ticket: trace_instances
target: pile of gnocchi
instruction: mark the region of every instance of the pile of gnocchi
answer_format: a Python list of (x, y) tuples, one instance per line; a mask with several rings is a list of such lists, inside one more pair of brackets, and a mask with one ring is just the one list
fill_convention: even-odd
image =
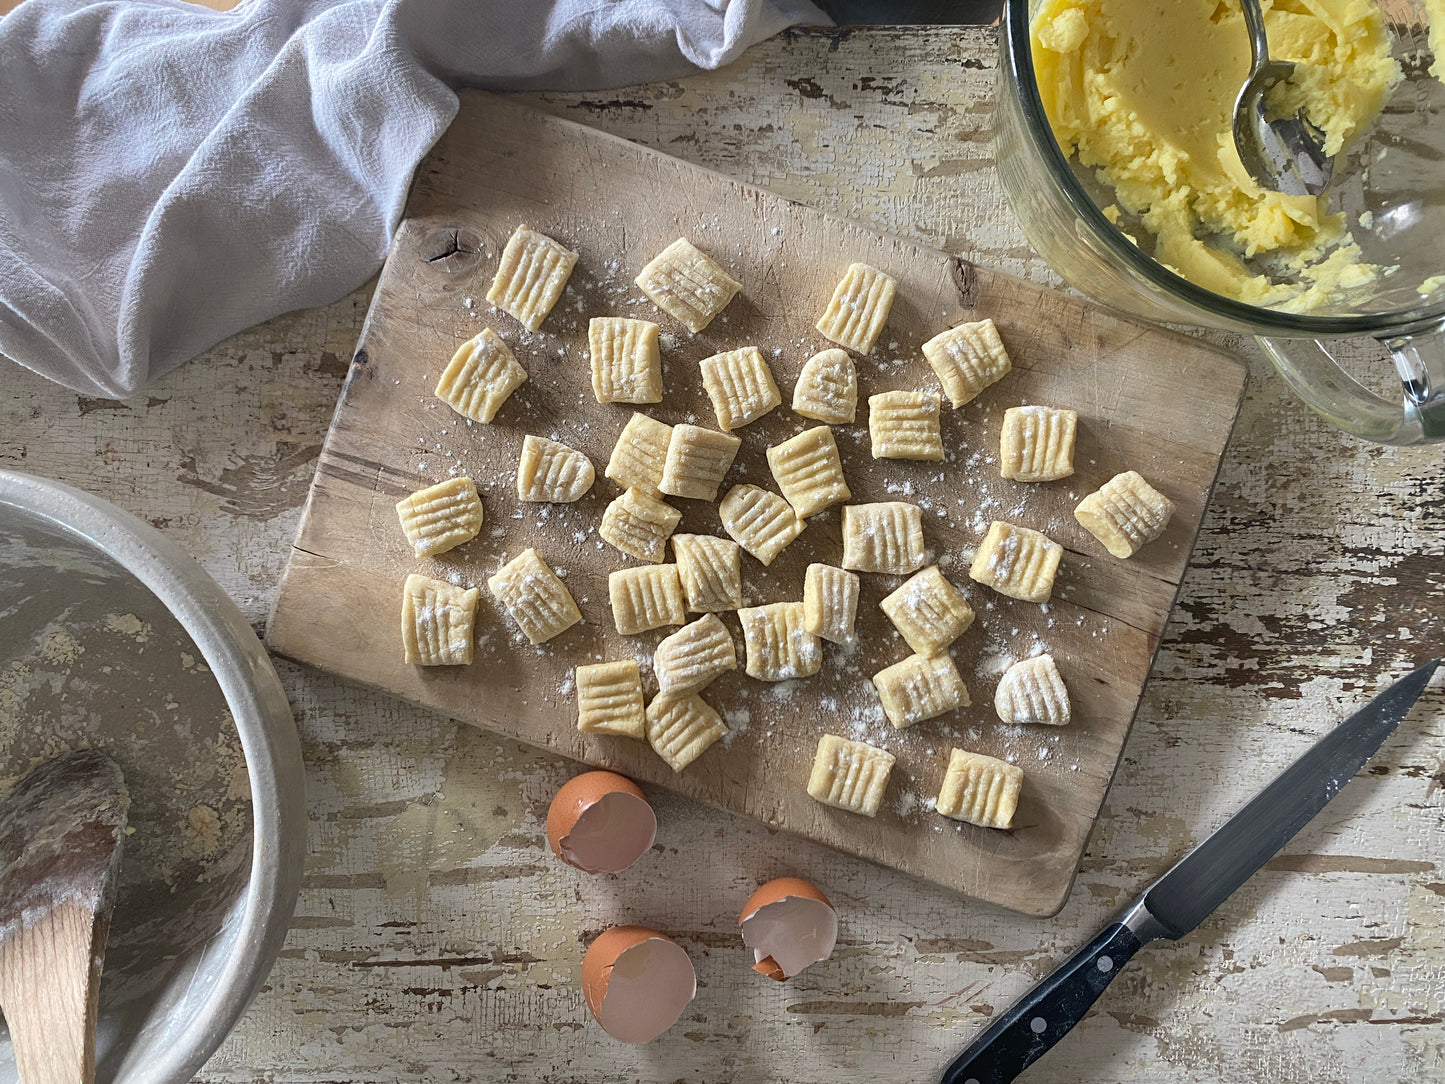
[[(817, 424), (765, 450), (777, 492), (749, 483), (721, 489), (743, 441), (737, 432), (783, 403), (763, 353), (751, 345), (708, 356), (698, 367), (718, 428), (662, 422), (636, 411), (619, 434), (603, 474), (624, 491), (608, 505), (596, 530), (606, 543), (639, 563), (609, 573), (612, 620), (622, 636), (679, 625), (657, 645), (651, 663), (659, 691), (647, 702), (636, 658), (575, 666), (579, 731), (645, 740), (675, 772), (681, 772), (728, 732), (720, 714), (700, 695), (714, 680), (740, 666), (732, 634), (718, 615), (734, 611), (742, 630), (745, 673), (768, 682), (811, 677), (823, 667), (822, 642), (854, 643), (861, 574), (907, 575), (880, 606), (914, 654), (871, 676), (884, 714), (894, 727), (907, 727), (970, 705), (968, 690), (948, 650), (976, 618), (966, 598), (926, 556), (921, 508), (905, 500), (854, 504), (831, 427), (856, 421), (859, 385), (852, 355), (871, 352), (891, 311), (898, 284), (886, 272), (854, 262), (838, 284), (815, 327), (836, 346), (810, 357), (792, 390), (792, 411)], [(404, 583), (401, 624), (406, 663), (423, 666), (471, 664), (480, 591), (412, 573)], [(657, 322), (606, 315), (589, 320), (588, 339), (593, 394), (599, 403), (656, 404), (664, 397)], [(523, 225), (510, 237), (486, 300), (534, 333), (559, 299), (578, 257), (559, 242)], [(683, 237), (643, 267), (634, 282), (657, 307), (695, 334), (707, 327), (742, 288), (725, 270)], [(1041, 532), (1019, 524), (993, 521), (969, 568), (969, 578), (1010, 598), (1047, 603), (1064, 548)], [(528, 375), (500, 335), (488, 327), (457, 349), (434, 391), (453, 410), (477, 423), (489, 424)], [(1115, 557), (1126, 558), (1163, 533), (1175, 506), (1136, 472), (1126, 470), (1080, 501), (1074, 515)], [(583, 619), (567, 585), (534, 547), (511, 557), (486, 584), (531, 644), (544, 644)], [(1069, 409), (1031, 405), (1006, 410), (1000, 436), (1000, 473), (1007, 479), (1041, 483), (1071, 476), (1078, 415)], [(869, 817), (878, 814), (895, 757), (866, 743), (826, 733), (820, 741), (806, 790), (819, 802)], [(1024, 778), (1021, 767), (955, 747), (935, 806), (940, 814), (986, 827), (1010, 828)], [(1011, 371), (1009, 355), (991, 319), (949, 327), (921, 347), (954, 410), (972, 400)], [(810, 563), (797, 601), (743, 606), (742, 552), (766, 567), (804, 530), (808, 518), (841, 503), (842, 552), (839, 564)], [(474, 480), (458, 476), (411, 494), (396, 505), (401, 527), (418, 557), (438, 555), (478, 536), (484, 511)], [(871, 457), (880, 460), (944, 460), (939, 393), (897, 389), (867, 398)], [(577, 502), (596, 482), (589, 456), (554, 440), (527, 434), (517, 463), (516, 490), (522, 502)], [(1067, 686), (1050, 654), (1015, 662), (998, 682), (994, 709), (1006, 723), (1066, 724), (1071, 717)], [(667, 499), (715, 501), (726, 536), (674, 533), (683, 516)]]

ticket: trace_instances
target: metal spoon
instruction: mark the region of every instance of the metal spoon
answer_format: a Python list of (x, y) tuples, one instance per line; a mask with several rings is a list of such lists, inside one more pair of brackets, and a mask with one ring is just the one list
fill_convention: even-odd
[(1261, 187), (1290, 195), (1321, 195), (1330, 181), (1334, 159), (1323, 152), (1325, 133), (1299, 112), (1291, 117), (1269, 117), (1266, 102), (1271, 88), (1290, 79), (1296, 66), (1292, 63), (1269, 59), (1263, 16), (1258, 0), (1239, 0), (1251, 43), (1251, 71), (1237, 98), (1233, 114), (1233, 136), (1243, 167)]
[(9, 1029), (20, 1080), (25, 1084), (91, 1084), (94, 1078), (94, 1047), (98, 989), (104, 949), (116, 893), (116, 877), (124, 836), (129, 799), (120, 769), (101, 753), (85, 750), (60, 755), (30, 771), (0, 805), (0, 1007)]

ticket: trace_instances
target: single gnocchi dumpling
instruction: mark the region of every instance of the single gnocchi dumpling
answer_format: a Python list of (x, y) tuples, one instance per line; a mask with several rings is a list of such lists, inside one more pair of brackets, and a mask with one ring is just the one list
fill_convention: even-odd
[(738, 609), (742, 604), (740, 546), (730, 539), (694, 534), (677, 534), (672, 537), (672, 545), (688, 607), (693, 612), (708, 613)]
[(907, 502), (880, 502), (876, 503), (844, 505), (842, 512), (843, 555), (842, 566), (846, 569), (864, 572), (902, 574), (914, 573), (923, 566), (926, 557), (921, 510), (917, 505)]
[(841, 568), (814, 562), (806, 570), (804, 588), (804, 621), (806, 630), (811, 634), (834, 643), (846, 644), (853, 640), (857, 613), (860, 585), (858, 576)]
[(678, 497), (715, 501), (723, 479), (736, 456), (742, 442), (735, 436), (687, 424), (673, 426), (658, 488), (662, 493)]
[(663, 468), (672, 434), (672, 427), (635, 411), (616, 440), (604, 476), (625, 488), (634, 488), (658, 494), (662, 478)]
[(822, 660), (821, 641), (807, 630), (803, 602), (789, 602), (739, 609), (738, 614), (744, 637), (747, 674), (760, 680), (780, 681), (811, 676), (820, 671)]
[(844, 349), (831, 348), (815, 354), (806, 362), (795, 385), (792, 400), (792, 410), (803, 417), (829, 424), (850, 424), (855, 421), (858, 395), (856, 368), (852, 359)]
[(659, 403), (663, 396), (658, 325), (649, 321), (617, 317), (599, 317), (590, 319), (588, 328), (589, 351), (594, 396), (598, 403), (619, 402), (637, 404)]
[(725, 625), (715, 614), (708, 614), (666, 637), (659, 643), (654, 653), (654, 672), (661, 693), (671, 695), (700, 691), (721, 675), (737, 668), (737, 658), (733, 640)]
[(803, 531), (804, 523), (785, 499), (760, 487), (746, 484), (733, 487), (719, 505), (719, 515), (725, 530), (734, 540), (766, 567)]
[(632, 635), (667, 625), (683, 625), (686, 620), (685, 601), (676, 565), (668, 564), (626, 568), (614, 571), (609, 576), (609, 595), (616, 629), (621, 635)]
[(936, 564), (918, 573), (882, 600), (880, 606), (908, 645), (919, 655), (932, 655), (951, 645), (974, 622), (975, 614), (964, 595), (944, 577)]
[(1054, 580), (1063, 552), (1062, 546), (1038, 531), (1000, 521), (994, 521), (974, 558), (969, 571), (970, 578), (1007, 596), (1025, 601), (1040, 603), (1047, 602), (1051, 595)]
[(517, 489), (519, 500), (526, 502), (572, 503), (580, 499), (591, 487), (595, 479), (595, 470), (587, 455), (564, 444), (528, 433), (524, 439), (517, 470)]
[(1087, 496), (1075, 510), (1075, 518), (1116, 557), (1122, 559), (1130, 557), (1140, 548), (1163, 533), (1175, 509), (1174, 503), (1151, 486), (1136, 471), (1127, 471), (1115, 476), (1097, 491)]
[(529, 641), (534, 645), (546, 642), (582, 620), (574, 599), (564, 583), (534, 548), (528, 548), (488, 579), (488, 586), (492, 594), (507, 610)]
[(958, 408), (971, 401), (986, 388), (999, 380), (1011, 370), (1011, 362), (992, 319), (962, 324), (938, 334), (923, 345), (923, 353), (938, 377), (953, 408)]
[(504, 249), (499, 266), (486, 298), (489, 302), (518, 320), (531, 332), (535, 332), (559, 299), (579, 255), (551, 238), (522, 225), (512, 235)]
[(896, 280), (882, 271), (862, 263), (852, 263), (837, 286), (824, 313), (815, 326), (828, 339), (861, 354), (870, 353), (890, 313), (896, 291)]
[(627, 489), (609, 504), (605, 511), (598, 532), (602, 539), (623, 553), (639, 560), (658, 563), (663, 560), (667, 541), (681, 519), (681, 512), (641, 489)]
[(476, 537), (483, 523), (483, 508), (473, 480), (466, 477), (456, 477), (420, 490), (398, 502), (396, 508), (404, 534), (418, 557), (433, 556), (446, 552)]
[(527, 380), (528, 374), (502, 339), (489, 328), (484, 328), (479, 334), (459, 347), (442, 374), (435, 389), (435, 395), (461, 414), (477, 422), (490, 423), (499, 409), (516, 389)]
[(675, 773), (681, 772), (728, 732), (719, 714), (695, 692), (678, 696), (662, 695), (655, 696), (646, 709), (646, 734), (650, 745)]
[(755, 346), (749, 346), (703, 358), (700, 368), (704, 388), (712, 403), (721, 430), (728, 431), (742, 427), (763, 416), (782, 403), (781, 396), (767, 363)]
[(805, 519), (822, 511), (833, 504), (849, 500), (852, 494), (845, 479), (837, 447), (831, 429), (824, 425), (811, 428), (779, 444), (768, 448), (766, 454), (771, 471), (784, 497), (791, 505), (799, 518)]
[(971, 701), (966, 687), (952, 659), (944, 652), (930, 656), (914, 655), (875, 674), (872, 679), (887, 717), (894, 727), (903, 728), (970, 705)]
[(480, 592), (475, 588), (466, 589), (416, 574), (409, 574), (404, 584), (401, 623), (405, 663), (425, 666), (470, 664), (473, 660), (475, 618)]
[(997, 687), (994, 701), (996, 713), (1002, 722), (1012, 724), (1034, 724), (1065, 725), (1070, 721), (1071, 709), (1067, 689), (1051, 655), (1044, 654), (1015, 663), (1005, 671)]
[(917, 391), (898, 390), (869, 396), (869, 428), (873, 458), (941, 461), (944, 457), (940, 423), (940, 399), (936, 394)]
[(830, 734), (825, 734), (820, 738), (807, 788), (808, 794), (820, 803), (873, 818), (879, 811), (896, 758), (885, 750)]
[(1031, 482), (1058, 480), (1074, 474), (1073, 459), (1077, 425), (1077, 414), (1074, 410), (1031, 405), (1006, 409), (1001, 430), (1000, 447), (1000, 470), (1003, 478)]
[(726, 306), (742, 287), (721, 267), (684, 238), (678, 238), (644, 267), (635, 280), (636, 284), (657, 305), (695, 334), (703, 330)]
[(1022, 768), (988, 756), (954, 748), (935, 808), (940, 814), (987, 828), (1007, 829), (1012, 827), (1024, 775)]
[(645, 735), (645, 714), (643, 690), (639, 666), (635, 659), (576, 666), (574, 674), (578, 700), (578, 731), (585, 733), (607, 734), (642, 740)]

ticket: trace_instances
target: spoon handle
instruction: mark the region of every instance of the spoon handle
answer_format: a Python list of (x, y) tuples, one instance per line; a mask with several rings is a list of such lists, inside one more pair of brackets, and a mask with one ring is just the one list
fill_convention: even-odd
[(1269, 54), (1263, 14), (1258, 0), (1240, 0), (1240, 5), (1250, 40), (1251, 54), (1251, 70), (1255, 71), (1269, 61)]
[(101, 955), (108, 923), (92, 909), (74, 901), (56, 906), (0, 943), (0, 1006), (9, 1030), (21, 1084), (92, 1084), (94, 1077), (95, 1034)]

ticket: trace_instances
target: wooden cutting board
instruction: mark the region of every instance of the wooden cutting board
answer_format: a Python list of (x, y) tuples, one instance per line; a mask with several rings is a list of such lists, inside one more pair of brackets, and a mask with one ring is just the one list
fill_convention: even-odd
[[(1061, 908), (1118, 760), (1188, 559), (1246, 382), (1243, 365), (1209, 346), (794, 203), (611, 136), (476, 92), (419, 171), (332, 423), (266, 636), (278, 653), (592, 765), (604, 766), (1024, 913), (1047, 916)], [(644, 743), (576, 732), (572, 669), (578, 663), (633, 657), (646, 660), (668, 629), (622, 638), (611, 623), (606, 574), (632, 562), (599, 540), (595, 527), (618, 489), (600, 475), (632, 407), (593, 401), (586, 348), (587, 319), (615, 313), (661, 323), (666, 402), (643, 410), (664, 421), (716, 425), (696, 369), (702, 357), (754, 343), (770, 362), (786, 403), (803, 362), (828, 344), (812, 327), (849, 261), (873, 264), (898, 278), (898, 297), (876, 350), (858, 363), (861, 396), (896, 388), (938, 388), (919, 345), (950, 324), (990, 316), (998, 323), (1015, 370), (969, 406), (944, 413), (945, 464), (871, 460), (864, 402), (856, 425), (834, 429), (855, 501), (911, 500), (923, 506), (927, 543), (946, 574), (969, 596), (979, 620), (951, 649), (972, 694), (972, 708), (900, 731), (886, 724), (868, 676), (910, 653), (877, 607), (900, 578), (864, 575), (857, 647), (826, 646), (823, 673), (772, 686), (735, 672), (704, 693), (731, 725), (730, 736), (677, 776)], [(483, 588), (476, 661), (467, 668), (413, 668), (401, 662), (400, 585), (411, 571)], [(519, 222), (549, 234), (581, 254), (565, 295), (535, 335), (484, 302), (501, 247)], [(683, 234), (742, 282), (742, 292), (705, 332), (693, 336), (656, 309), (631, 282), (645, 262)], [(1071, 516), (1078, 500), (1123, 469), (1137, 469), (1178, 505), (1166, 534), (1129, 561), (1114, 560)], [(995, 517), (1042, 530), (1066, 547), (1052, 602), (1044, 606), (1010, 600), (966, 579), (970, 556)], [(529, 545), (563, 574), (586, 620), (541, 648), (528, 645), (486, 591), (485, 578)], [(507, 340), (531, 376), (489, 426), (471, 424), (432, 395), (438, 376), (458, 344), (488, 325)], [(1074, 477), (1032, 486), (1000, 479), (996, 460), (1002, 411), (1025, 402), (1072, 407), (1080, 413)], [(804, 791), (818, 737), (830, 731), (886, 747), (898, 757), (882, 812), (873, 820), (817, 804)], [(978, 829), (931, 812), (953, 746), (1011, 759), (1026, 771), (1013, 830)], [(401, 533), (393, 505), (404, 495), (460, 472), (476, 479), (487, 517), (479, 538), (435, 559), (416, 559)], [(1048, 649), (1072, 691), (1074, 722), (1063, 728), (1001, 726), (991, 708), (998, 677), (1007, 663)], [(514, 489), (516, 455), (527, 432), (558, 439), (590, 455), (598, 483), (575, 505), (522, 505)], [(748, 604), (799, 599), (807, 563), (841, 558), (838, 507), (817, 516), (770, 569), (743, 555)], [(812, 425), (783, 406), (739, 432), (744, 446), (724, 486), (750, 481), (773, 489), (764, 449)], [(682, 531), (723, 534), (713, 505), (682, 499)]]

